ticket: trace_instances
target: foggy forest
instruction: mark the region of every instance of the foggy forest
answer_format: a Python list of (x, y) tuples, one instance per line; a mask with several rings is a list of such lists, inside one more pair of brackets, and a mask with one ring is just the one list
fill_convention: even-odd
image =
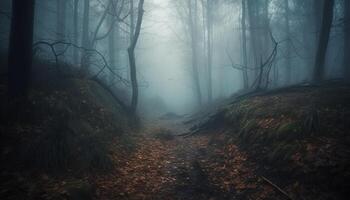
[(350, 0), (0, 0), (0, 199), (86, 200), (139, 199), (219, 200), (223, 199), (280, 200), (333, 200), (350, 199)]

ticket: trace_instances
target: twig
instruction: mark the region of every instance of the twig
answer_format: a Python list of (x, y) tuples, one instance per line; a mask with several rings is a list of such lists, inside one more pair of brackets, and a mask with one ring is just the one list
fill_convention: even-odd
[(276, 185), (270, 181), (270, 180), (263, 176), (261, 176), (263, 180), (270, 184), (272, 186), (276, 189), (287, 198), (291, 200), (293, 200), (286, 192)]
[(61, 54), (57, 54), (55, 47), (57, 45), (66, 45), (66, 51), (69, 46), (83, 50), (83, 51), (97, 54), (102, 60), (103, 62), (103, 67), (101, 67), (97, 74), (91, 77), (91, 79), (98, 78), (99, 75), (106, 69), (108, 69), (113, 76), (117, 77), (119, 81), (120, 81), (127, 86), (129, 85), (129, 81), (125, 79), (116, 73), (112, 70), (107, 61), (102, 53), (95, 49), (91, 49), (76, 45), (76, 44), (60, 41), (52, 42), (52, 43), (44, 41), (39, 41), (33, 44), (33, 48), (34, 48), (40, 45), (44, 45), (49, 46), (55, 57), (56, 63), (57, 65), (58, 61), (58, 56), (61, 56)]

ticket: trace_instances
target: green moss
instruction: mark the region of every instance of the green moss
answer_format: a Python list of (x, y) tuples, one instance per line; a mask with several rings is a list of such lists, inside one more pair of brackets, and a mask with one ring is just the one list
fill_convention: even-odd
[(224, 113), (225, 120), (235, 126), (239, 126), (241, 124), (238, 122), (245, 122), (253, 112), (254, 110), (254, 108), (251, 103), (247, 100), (243, 100), (241, 101), (230, 105), (225, 108), (225, 115)]

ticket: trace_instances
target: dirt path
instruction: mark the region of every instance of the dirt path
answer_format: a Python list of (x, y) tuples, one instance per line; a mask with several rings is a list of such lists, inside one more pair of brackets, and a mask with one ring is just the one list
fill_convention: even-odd
[[(124, 160), (122, 164), (118, 167), (110, 174), (96, 178), (97, 190), (97, 194), (96, 199), (213, 199), (247, 199), (248, 196), (254, 199), (263, 199), (273, 193), (272, 189), (262, 184), (260, 179), (254, 173), (254, 166), (246, 160), (248, 158), (233, 145), (225, 146), (225, 139), (222, 134), (216, 134), (215, 138), (208, 134), (186, 138), (180, 137), (176, 137), (167, 140), (156, 138), (154, 134), (165, 128), (157, 125), (147, 127), (137, 139), (136, 150)], [(179, 127), (173, 126), (166, 124), (166, 127), (172, 127), (173, 134), (178, 134)]]

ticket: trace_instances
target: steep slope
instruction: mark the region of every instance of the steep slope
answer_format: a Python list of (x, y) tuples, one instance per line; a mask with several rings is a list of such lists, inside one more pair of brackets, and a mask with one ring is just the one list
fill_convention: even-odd
[[(28, 103), (18, 120), (2, 120), (0, 125), (1, 129), (1, 161), (6, 164), (1, 166), (1, 180), (2, 186), (1, 199), (18, 198), (24, 199), (37, 198), (41, 190), (53, 183), (57, 174), (70, 180), (79, 177), (78, 183), (72, 185), (79, 185), (85, 174), (101, 172), (111, 169), (114, 165), (110, 152), (117, 145), (121, 146), (118, 154), (126, 153), (132, 143), (126, 133), (130, 132), (129, 122), (129, 116), (123, 108), (107, 90), (94, 81), (75, 78), (58, 78), (34, 83), (29, 95)], [(2, 105), (6, 105), (6, 91), (2, 90)], [(2, 109), (2, 115), (6, 115), (6, 110)]]
[[(251, 94), (236, 99), (213, 116), (210, 121), (198, 128), (202, 132), (224, 130), (225, 134), (224, 154), (230, 154), (230, 145), (238, 145), (242, 151), (247, 152), (248, 158), (257, 164), (257, 171), (263, 176), (268, 177), (280, 186), (295, 199), (344, 199), (348, 194), (350, 178), (350, 138), (348, 134), (350, 129), (350, 86), (335, 82), (325, 84), (321, 86), (297, 86), (266, 92)], [(228, 168), (223, 174), (230, 174)]]

